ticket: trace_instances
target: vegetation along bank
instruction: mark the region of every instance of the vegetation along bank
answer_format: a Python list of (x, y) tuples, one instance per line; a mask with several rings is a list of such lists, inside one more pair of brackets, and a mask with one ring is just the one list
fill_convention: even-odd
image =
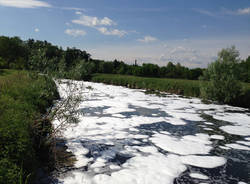
[(52, 104), (54, 99), (58, 98), (56, 86), (52, 79), (45, 75), (41, 75), (31, 72), (12, 70), (1, 70), (0, 71), (0, 184), (29, 183), (34, 179), (37, 170), (41, 165), (43, 163), (50, 163), (49, 158), (51, 153), (49, 148), (50, 146), (48, 141), (47, 143), (47, 138), (51, 130), (50, 120), (45, 118), (46, 111)]

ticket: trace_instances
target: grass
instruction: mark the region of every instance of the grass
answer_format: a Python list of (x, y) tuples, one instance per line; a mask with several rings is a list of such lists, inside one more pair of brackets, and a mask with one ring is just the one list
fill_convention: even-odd
[(52, 79), (46, 76), (41, 76), (37, 74), (25, 71), (5, 70), (0, 70), (0, 183), (8, 184), (25, 182), (30, 175), (32, 179), (44, 153), (45, 147), (42, 141), (43, 135), (47, 134), (49, 125), (39, 120), (46, 111), (47, 108), (52, 105), (54, 99), (58, 97), (56, 87)]
[(96, 74), (92, 77), (92, 81), (97, 82), (101, 82), (116, 85), (126, 86), (132, 88), (137, 88), (151, 90), (157, 90), (172, 93), (181, 95), (194, 97), (198, 97), (200, 94), (199, 85), (200, 87), (200, 81), (192, 80), (175, 79), (157, 78), (152, 78), (140, 77), (124, 75), (108, 74)]

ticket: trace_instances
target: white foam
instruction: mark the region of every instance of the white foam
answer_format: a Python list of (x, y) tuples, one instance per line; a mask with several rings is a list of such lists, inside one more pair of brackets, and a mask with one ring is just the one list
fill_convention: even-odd
[(213, 125), (213, 123), (209, 122), (204, 122), (204, 124), (209, 125)]
[(248, 184), (246, 183), (241, 181), (239, 182), (237, 183), (239, 184)]
[(146, 147), (139, 146), (134, 147), (136, 148), (142, 152), (149, 153), (157, 153), (158, 151), (155, 147), (151, 146), (144, 146)]
[(233, 125), (229, 125), (220, 127), (222, 130), (230, 134), (245, 136), (249, 136), (250, 134), (250, 120), (249, 122), (250, 116), (245, 113), (217, 113), (217, 114), (213, 116), (216, 119), (225, 121), (235, 124)]
[(204, 128), (204, 130), (211, 131), (213, 131), (213, 129), (209, 128)]
[(200, 173), (190, 173), (190, 175), (189, 173), (190, 177), (200, 179), (205, 180), (209, 179), (208, 176), (205, 175)]
[[(99, 184), (121, 184), (125, 183), (142, 184), (150, 183), (154, 184), (164, 183), (168, 184), (173, 183), (173, 180), (186, 170), (186, 165), (190, 165), (205, 168), (213, 168), (226, 164), (226, 159), (215, 156), (206, 156), (212, 150), (212, 141), (209, 139), (218, 139), (222, 140), (223, 135), (216, 135), (198, 134), (175, 137), (166, 131), (153, 130), (146, 136), (138, 127), (141, 125), (157, 123), (161, 122), (175, 126), (188, 126), (190, 121), (194, 122), (203, 122), (205, 127), (213, 124), (200, 117), (200, 110), (204, 110), (207, 114), (212, 116), (217, 119), (223, 119), (226, 121), (231, 118), (231, 114), (224, 111), (238, 108), (211, 104), (202, 104), (199, 99), (191, 99), (181, 98), (175, 95), (166, 97), (158, 97), (155, 95), (146, 95), (140, 90), (134, 90), (121, 87), (94, 83), (84, 82), (85, 86), (91, 86), (94, 90), (83, 90), (84, 100), (79, 107), (85, 111), (83, 116), (80, 116), (80, 123), (75, 125), (71, 125), (61, 133), (67, 141), (68, 150), (72, 152), (76, 157), (75, 167), (78, 168), (89, 165), (88, 172), (80, 172), (76, 170), (72, 170), (66, 176), (58, 179), (63, 183), (68, 184), (80, 184), (84, 183)], [(233, 132), (243, 135), (249, 134), (248, 130), (250, 122), (248, 115), (243, 115), (233, 119), (233, 125), (227, 125), (220, 128), (228, 133)], [(95, 145), (108, 145), (108, 150), (101, 151), (98, 158), (87, 158), (86, 155), (89, 151), (81, 141), (89, 141)], [(130, 155), (132, 157), (120, 166), (108, 161), (115, 157), (117, 153)], [(68, 94), (64, 84), (58, 87), (61, 96), (66, 98)], [(167, 114), (166, 116), (158, 117), (160, 113), (146, 114), (151, 110), (158, 110)], [(158, 152), (158, 147), (171, 153), (164, 155)], [(140, 110), (143, 115), (137, 115)], [(56, 120), (53, 124), (60, 124)], [(145, 142), (140, 146), (140, 141)], [(249, 137), (244, 140), (250, 140)], [(244, 142), (238, 142), (240, 145)], [(148, 142), (147, 146), (143, 145)]]
[(250, 137), (246, 137), (248, 138), (245, 138), (245, 140), (250, 141)]
[(226, 144), (227, 147), (240, 150), (245, 150), (250, 151), (250, 148), (249, 147), (237, 144)]
[(224, 140), (226, 138), (222, 135), (211, 135), (210, 137), (211, 139)]
[(228, 150), (231, 149), (225, 146), (218, 146), (222, 149)]
[(250, 146), (250, 141), (236, 141), (237, 143), (242, 144), (248, 146)]
[(250, 127), (245, 126), (241, 126), (240, 124), (240, 126), (236, 125), (237, 126), (233, 126), (227, 125), (229, 126), (224, 126), (220, 127), (220, 129), (230, 134), (245, 136), (249, 136), (250, 134)]
[(111, 176), (103, 174), (95, 175), (92, 181), (97, 184), (126, 184), (130, 183), (137, 184), (146, 184), (144, 183), (156, 184), (163, 183), (168, 184), (172, 184), (175, 177), (187, 169), (180, 161), (179, 157), (175, 155), (168, 155), (167, 157), (161, 154), (158, 154), (153, 156), (153, 155), (145, 157), (139, 156), (141, 157), (135, 157), (131, 159), (126, 163), (123, 166), (125, 169), (112, 173)]
[(212, 148), (209, 144), (212, 142), (208, 141), (209, 137), (208, 135), (202, 134), (198, 134), (195, 136), (190, 135), (188, 136), (184, 136), (184, 137), (180, 139), (175, 137), (163, 134), (155, 134), (150, 140), (156, 145), (161, 148), (167, 151), (183, 155), (196, 154), (208, 154), (209, 152)]
[(225, 164), (226, 163), (226, 159), (222, 157), (212, 156), (201, 156), (189, 155), (187, 156), (183, 156), (181, 159), (184, 164), (190, 165), (198, 167), (207, 168), (213, 168), (221, 166)]
[(121, 167), (117, 165), (110, 165), (110, 167), (109, 165), (110, 169), (115, 170), (122, 168)]

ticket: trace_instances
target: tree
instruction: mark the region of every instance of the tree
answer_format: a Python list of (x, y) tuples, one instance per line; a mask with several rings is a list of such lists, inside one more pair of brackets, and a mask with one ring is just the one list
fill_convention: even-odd
[(239, 56), (239, 51), (236, 50), (234, 46), (230, 47), (232, 48), (222, 49), (218, 54), (218, 59), (214, 62), (209, 65), (207, 69), (203, 74), (203, 76), (201, 79), (206, 81), (208, 82), (203, 82), (201, 88), (201, 94), (203, 98), (209, 99), (224, 103), (234, 104), (237, 97), (241, 94), (242, 88), (241, 83), (238, 81), (239, 75), (237, 71), (237, 65), (240, 61)]

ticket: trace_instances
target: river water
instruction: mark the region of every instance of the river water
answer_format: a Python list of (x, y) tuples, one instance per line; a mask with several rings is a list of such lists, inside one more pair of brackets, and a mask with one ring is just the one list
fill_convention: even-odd
[[(159, 95), (151, 94), (146, 94), (144, 90), (132, 89), (116, 86), (87, 82), (74, 82), (78, 84), (84, 83), (85, 88), (80, 91), (83, 95), (84, 99), (79, 106), (78, 110), (80, 122), (67, 127), (62, 133), (69, 151), (73, 153), (77, 160), (72, 168), (67, 169), (57, 177), (57, 183), (70, 184), (179, 184), (206, 184), (210, 183), (229, 184), (240, 184), (249, 183), (250, 179), (250, 112), (246, 109), (224, 105), (205, 104), (196, 98), (184, 98), (176, 95), (164, 94)], [(59, 92), (62, 97), (66, 97), (65, 82), (58, 85)], [(54, 121), (55, 126), (60, 122)]]

